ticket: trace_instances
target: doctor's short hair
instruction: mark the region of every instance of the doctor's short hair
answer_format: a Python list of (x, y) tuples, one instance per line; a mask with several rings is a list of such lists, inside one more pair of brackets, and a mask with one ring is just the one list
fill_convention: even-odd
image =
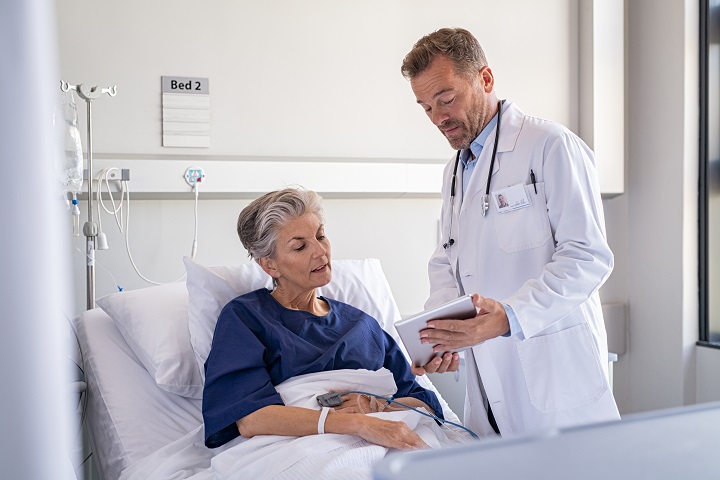
[(241, 211), (237, 223), (237, 232), (241, 242), (251, 258), (257, 261), (264, 257), (274, 258), (279, 230), (293, 219), (297, 218), (307, 213), (313, 213), (324, 223), (324, 219), (322, 203), (322, 197), (315, 192), (298, 187), (299, 188), (287, 188), (267, 193), (252, 202)]
[(437, 56), (444, 56), (452, 61), (457, 72), (461, 74), (473, 75), (488, 64), (485, 54), (478, 41), (468, 30), (460, 28), (442, 28), (423, 37), (415, 43), (412, 49), (404, 58), (401, 69), (402, 74), (406, 79), (411, 80), (425, 71)]

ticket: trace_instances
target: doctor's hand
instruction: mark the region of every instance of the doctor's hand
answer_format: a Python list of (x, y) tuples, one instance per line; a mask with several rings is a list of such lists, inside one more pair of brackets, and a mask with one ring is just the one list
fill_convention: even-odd
[(463, 320), (433, 320), (428, 322), (427, 328), (420, 331), (421, 342), (434, 345), (433, 352), (453, 351), (479, 344), (489, 339), (504, 335), (510, 331), (510, 325), (504, 308), (501, 302), (475, 294), (472, 297), (474, 305), (478, 308), (478, 313), (474, 318)]
[(458, 370), (460, 365), (460, 358), (458, 353), (454, 352), (446, 352), (441, 356), (435, 357), (425, 365), (421, 367), (412, 366), (411, 371), (414, 375), (419, 376), (429, 373), (437, 373), (454, 372)]

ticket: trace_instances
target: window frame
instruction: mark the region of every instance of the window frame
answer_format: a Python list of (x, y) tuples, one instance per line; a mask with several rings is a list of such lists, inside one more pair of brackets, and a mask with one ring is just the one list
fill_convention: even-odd
[(699, 312), (699, 336), (698, 345), (720, 349), (720, 343), (710, 341), (709, 293), (710, 291), (709, 278), (709, 195), (708, 188), (709, 134), (709, 56), (710, 0), (699, 0), (699, 112), (699, 165), (698, 188), (698, 278), (699, 286), (698, 290)]

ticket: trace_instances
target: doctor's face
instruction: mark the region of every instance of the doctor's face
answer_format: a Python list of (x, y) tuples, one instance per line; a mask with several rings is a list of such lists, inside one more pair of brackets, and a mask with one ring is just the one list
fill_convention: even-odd
[(411, 87), (417, 99), (417, 103), (421, 105), (432, 122), (448, 140), (452, 148), (457, 150), (466, 149), (479, 134), (495, 113), (496, 107), (495, 96), (493, 92), (494, 78), (489, 67), (484, 67), (475, 75), (469, 76), (457, 72), (453, 63), (446, 57), (440, 56), (433, 60), (427, 69), (410, 80)]

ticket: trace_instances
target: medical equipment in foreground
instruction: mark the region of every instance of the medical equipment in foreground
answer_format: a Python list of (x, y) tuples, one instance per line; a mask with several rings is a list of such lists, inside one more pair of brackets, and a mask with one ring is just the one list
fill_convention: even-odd
[(397, 480), (411, 478), (415, 480), (435, 480), (449, 474), (458, 478), (470, 478), (518, 480), (532, 478), (602, 480), (612, 479), (625, 480), (648, 478), (655, 480), (673, 480), (681, 478), (704, 479), (720, 479), (720, 464), (717, 460), (717, 439), (720, 434), (720, 402), (715, 402), (627, 415), (621, 420), (560, 429), (552, 429), (540, 434), (501, 439), (494, 439), (440, 450), (402, 453), (386, 457), (375, 466), (373, 478), (377, 480)]

